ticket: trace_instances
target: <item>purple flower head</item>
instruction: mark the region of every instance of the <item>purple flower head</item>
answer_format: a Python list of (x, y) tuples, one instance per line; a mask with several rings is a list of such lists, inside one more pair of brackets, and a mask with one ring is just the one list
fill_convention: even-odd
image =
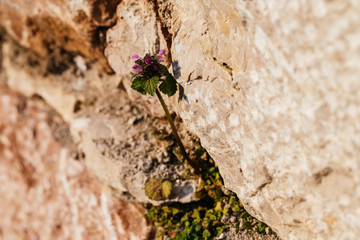
[(156, 55), (161, 56), (165, 54), (165, 49), (161, 49), (158, 53), (158, 54)]
[(138, 55), (134, 55), (133, 54), (132, 59), (137, 59), (141, 60), (141, 59)]
[(160, 56), (158, 60), (157, 61), (158, 63), (163, 62), (164, 62), (163, 56)]
[(154, 65), (153, 68), (154, 71), (158, 68)]
[(138, 74), (143, 70), (141, 66), (137, 65), (135, 65), (132, 67), (136, 72)]
[(151, 61), (148, 57), (145, 61), (146, 64), (150, 64), (151, 62)]

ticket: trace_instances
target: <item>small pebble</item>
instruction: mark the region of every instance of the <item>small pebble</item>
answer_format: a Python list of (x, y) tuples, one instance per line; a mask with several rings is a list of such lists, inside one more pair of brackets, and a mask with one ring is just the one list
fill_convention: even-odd
[(225, 239), (225, 235), (226, 234), (222, 233), (217, 237), (215, 238), (218, 240), (220, 240)]
[(237, 219), (235, 216), (231, 216), (229, 220), (231, 223), (235, 223)]
[(146, 173), (149, 172), (152, 166), (152, 164), (146, 161), (142, 162), (140, 162), (139, 165), (139, 169), (144, 172)]

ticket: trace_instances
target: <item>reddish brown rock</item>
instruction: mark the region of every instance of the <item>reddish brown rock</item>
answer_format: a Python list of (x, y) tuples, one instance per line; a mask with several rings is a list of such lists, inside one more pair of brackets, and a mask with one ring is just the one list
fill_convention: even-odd
[(149, 230), (143, 217), (141, 208), (137, 205), (132, 203), (121, 201), (112, 196), (109, 190), (104, 189), (87, 169), (82, 161), (77, 161), (69, 157), (66, 149), (53, 139), (50, 125), (52, 117), (41, 102), (27, 99), (4, 88), (0, 88), (0, 217), (0, 239), (147, 239)]

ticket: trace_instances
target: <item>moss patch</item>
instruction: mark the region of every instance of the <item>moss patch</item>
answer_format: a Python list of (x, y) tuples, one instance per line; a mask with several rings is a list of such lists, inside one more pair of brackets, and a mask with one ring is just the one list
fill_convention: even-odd
[[(148, 206), (148, 211), (145, 216), (149, 222), (153, 223), (158, 228), (157, 235), (158, 240), (167, 237), (178, 240), (195, 239), (213, 239), (224, 233), (230, 228), (234, 228), (238, 231), (244, 230), (261, 233), (272, 231), (266, 224), (252, 217), (247, 213), (242, 204), (235, 194), (224, 188), (222, 179), (214, 162), (202, 147), (199, 146), (191, 151), (196, 154), (191, 155), (201, 164), (204, 176), (196, 193), (197, 201), (185, 204), (177, 203), (172, 203), (160, 206)], [(182, 158), (177, 151), (177, 156), (181, 161)], [(188, 170), (189, 177), (191, 177), (191, 169)]]

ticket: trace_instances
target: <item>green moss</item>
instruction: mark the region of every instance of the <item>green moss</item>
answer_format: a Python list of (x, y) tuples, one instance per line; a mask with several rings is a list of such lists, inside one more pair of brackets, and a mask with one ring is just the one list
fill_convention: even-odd
[(203, 178), (196, 193), (197, 201), (185, 204), (177, 203), (172, 203), (160, 206), (150, 206), (145, 217), (159, 229), (157, 236), (160, 240), (166, 236), (176, 240), (197, 239), (213, 239), (218, 236), (231, 226), (223, 221), (221, 217), (236, 215), (244, 219), (243, 225), (236, 221), (233, 227), (238, 230), (247, 229), (256, 232), (264, 232), (267, 226), (263, 223), (259, 221), (255, 221), (246, 211), (240, 201), (236, 196), (227, 196), (222, 190), (223, 186), (223, 182), (218, 170), (213, 161), (202, 147), (198, 146), (193, 152), (203, 169)]

